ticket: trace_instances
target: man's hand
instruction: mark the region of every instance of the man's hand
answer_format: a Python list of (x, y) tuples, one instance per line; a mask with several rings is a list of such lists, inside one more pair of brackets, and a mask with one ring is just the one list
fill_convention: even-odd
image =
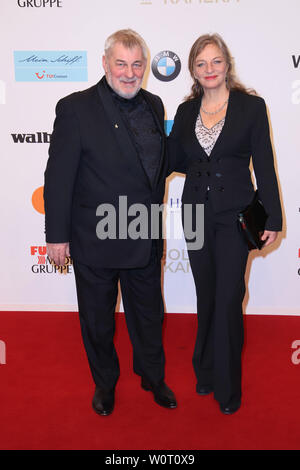
[(65, 258), (70, 256), (69, 246), (69, 242), (65, 243), (47, 243), (47, 253), (49, 257), (57, 266), (61, 266), (65, 265), (66, 260), (67, 259)]
[(261, 235), (261, 240), (264, 241), (265, 241), (264, 247), (268, 246), (269, 245), (275, 241), (277, 237), (278, 233), (279, 232), (273, 231), (271, 231), (265, 230), (262, 236)]

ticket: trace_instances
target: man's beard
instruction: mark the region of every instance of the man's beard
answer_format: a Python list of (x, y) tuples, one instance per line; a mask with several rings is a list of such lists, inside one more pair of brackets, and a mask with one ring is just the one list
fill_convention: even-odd
[(125, 79), (121, 78), (118, 80), (124, 83), (129, 83), (136, 82), (140, 81), (140, 82), (136, 89), (131, 92), (127, 93), (126, 93), (119, 89), (114, 86), (110, 70), (108, 69), (106, 77), (107, 81), (110, 86), (115, 92), (116, 93), (123, 98), (128, 99), (130, 99), (137, 95), (142, 85), (142, 79), (139, 79), (135, 77), (132, 79)]

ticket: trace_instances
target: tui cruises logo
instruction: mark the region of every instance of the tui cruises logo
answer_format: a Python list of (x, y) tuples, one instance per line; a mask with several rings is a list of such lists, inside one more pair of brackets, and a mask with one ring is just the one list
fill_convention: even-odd
[(56, 81), (68, 81), (75, 82), (87, 81), (87, 51), (15, 51), (14, 54), (15, 76), (16, 81), (24, 82), (35, 81), (39, 82), (44, 81), (51, 82)]
[(174, 80), (179, 74), (181, 70), (181, 62), (178, 55), (171, 51), (165, 50), (160, 52), (156, 55), (152, 61), (152, 72), (157, 79), (161, 81), (165, 81), (166, 82)]

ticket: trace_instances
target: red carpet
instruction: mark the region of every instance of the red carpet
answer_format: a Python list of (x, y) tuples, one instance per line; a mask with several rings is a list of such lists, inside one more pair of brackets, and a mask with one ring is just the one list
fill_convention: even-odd
[(92, 412), (91, 401), (94, 389), (81, 339), (77, 313), (11, 312), (0, 312), (0, 339), (6, 344), (6, 364), (0, 364), (0, 450), (16, 450), (60, 450), (64, 449), (155, 450), (211, 450), (234, 449), (287, 450), (300, 448), (300, 366), (292, 363), (292, 342), (300, 338), (300, 317), (245, 316), (245, 346), (243, 358), (243, 401), (241, 409), (233, 416), (223, 416), (212, 396), (200, 397), (195, 392), (195, 382), (191, 362), (196, 326), (196, 315), (166, 315), (164, 338), (167, 362), (166, 371), (166, 382), (176, 393), (179, 405), (176, 410), (167, 410), (155, 404), (151, 393), (141, 390), (137, 376), (133, 374), (131, 366), (131, 349), (123, 315), (117, 315), (116, 345), (120, 359), (121, 376), (117, 386), (115, 411), (108, 417), (101, 417)]

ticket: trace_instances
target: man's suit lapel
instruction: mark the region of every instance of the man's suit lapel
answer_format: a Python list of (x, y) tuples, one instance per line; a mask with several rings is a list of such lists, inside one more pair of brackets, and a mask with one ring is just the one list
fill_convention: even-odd
[(99, 95), (103, 106), (107, 115), (108, 119), (108, 124), (111, 128), (117, 142), (120, 148), (121, 158), (126, 158), (128, 161), (139, 165), (141, 169), (141, 177), (145, 177), (149, 185), (149, 180), (145, 172), (139, 157), (138, 153), (120, 113), (116, 106), (110, 93), (105, 82), (104, 78), (98, 83), (97, 90)]
[(158, 108), (157, 104), (152, 98), (151, 100), (151, 95), (150, 95), (143, 90), (141, 90), (144, 98), (148, 104), (151, 110), (158, 129), (160, 133), (161, 139), (161, 149), (158, 168), (157, 169), (155, 181), (155, 185), (157, 185), (163, 164), (165, 155), (165, 145), (166, 145), (165, 141), (164, 120), (164, 116), (162, 115), (160, 120), (160, 115), (162, 111), (162, 110)]

